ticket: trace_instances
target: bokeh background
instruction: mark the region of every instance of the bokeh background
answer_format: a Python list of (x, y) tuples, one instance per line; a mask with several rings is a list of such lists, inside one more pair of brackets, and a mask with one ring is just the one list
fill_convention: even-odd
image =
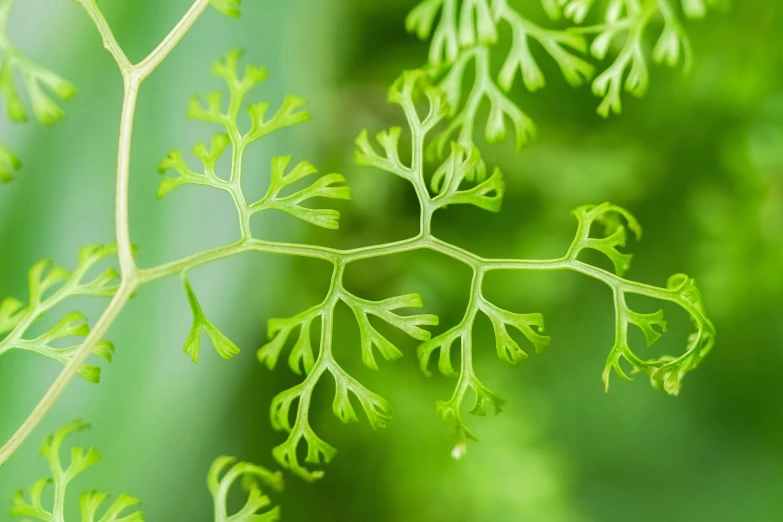
[[(461, 462), (449, 458), (453, 437), (435, 416), (434, 401), (448, 396), (452, 382), (418, 372), (413, 342), (404, 343), (407, 357), (375, 374), (360, 368), (356, 328), (343, 313), (337, 338), (348, 367), (396, 405), (396, 419), (389, 429), (376, 434), (365, 424), (344, 427), (332, 416), (327, 389), (313, 411), (315, 428), (340, 451), (321, 482), (310, 485), (288, 475), (287, 491), (278, 497), (288, 521), (350, 522), (774, 521), (783, 519), (783, 36), (783, 4), (775, 0), (744, 0), (689, 26), (697, 59), (691, 75), (654, 67), (650, 92), (642, 101), (626, 97), (622, 116), (605, 121), (594, 114), (598, 101), (586, 89), (571, 89), (550, 65), (548, 88), (536, 94), (514, 93), (540, 127), (540, 138), (518, 155), (510, 146), (489, 147), (487, 161), (502, 168), (510, 181), (503, 213), (496, 215), (454, 209), (437, 219), (436, 234), (488, 256), (559, 256), (572, 238), (574, 206), (610, 200), (632, 210), (646, 228), (643, 242), (634, 244), (633, 279), (662, 285), (671, 273), (685, 272), (697, 278), (718, 331), (717, 347), (676, 399), (651, 389), (644, 378), (631, 383), (616, 381), (607, 396), (599, 377), (612, 342), (613, 315), (609, 289), (573, 274), (523, 274), (489, 281), (489, 295), (513, 307), (544, 311), (553, 342), (549, 351), (512, 370), (497, 363), (488, 324), (479, 329), (479, 369), (485, 382), (510, 400), (501, 416), (469, 419), (480, 439)], [(257, 96), (274, 102), (290, 91), (308, 99), (313, 122), (268, 138), (247, 158), (251, 194), (263, 190), (271, 155), (291, 155), (330, 171), (344, 172), (354, 188), (354, 201), (343, 205), (342, 232), (317, 232), (283, 215), (264, 219), (261, 236), (351, 246), (406, 237), (415, 229), (417, 208), (403, 182), (352, 164), (352, 140), (363, 127), (376, 131), (400, 122), (400, 115), (385, 103), (386, 88), (401, 70), (422, 64), (427, 46), (404, 32), (403, 22), (413, 0), (249, 0), (239, 23), (209, 11), (165, 64), (146, 82), (140, 101), (133, 156), (132, 230), (141, 265), (151, 265), (235, 239), (235, 218), (229, 201), (207, 189), (190, 188), (156, 201), (157, 164), (173, 148), (189, 149), (214, 130), (184, 118), (189, 97), (221, 87), (208, 73), (211, 63), (230, 48), (245, 47), (248, 60), (269, 67), (271, 76)], [(268, 406), (273, 394), (294, 382), (286, 367), (270, 374), (254, 359), (270, 316), (286, 316), (320, 300), (327, 284), (325, 268), (315, 263), (252, 254), (194, 271), (191, 277), (207, 313), (244, 351), (230, 363), (205, 348), (198, 366), (181, 352), (191, 313), (176, 277), (141, 289), (109, 334), (119, 351), (98, 387), (76, 380), (33, 436), (0, 472), (0, 520), (6, 520), (12, 492), (47, 474), (36, 448), (46, 434), (76, 417), (93, 423), (94, 430), (71, 441), (98, 446), (105, 460), (74, 484), (72, 493), (93, 488), (140, 497), (149, 521), (212, 521), (205, 474), (213, 458), (224, 453), (273, 467), (270, 449), (284, 438), (269, 427)], [(26, 269), (42, 257), (72, 266), (81, 245), (112, 241), (114, 164), (122, 82), (91, 24), (73, 3), (62, 0), (24, 0), (14, 10), (10, 31), (21, 48), (79, 85), (79, 97), (66, 105), (68, 119), (52, 129), (0, 123), (0, 137), (26, 161), (20, 180), (0, 189), (0, 295), (26, 296)], [(417, 290), (445, 328), (462, 314), (469, 279), (462, 267), (424, 252), (359, 264), (350, 270), (349, 285), (364, 296), (379, 297)], [(152, 49), (187, 8), (188, 0), (103, 0), (102, 8), (132, 60)], [(55, 363), (13, 352), (0, 360), (0, 436), (9, 437), (60, 370)], [(669, 309), (673, 329), (654, 350), (674, 352), (683, 347), (689, 324)], [(95, 319), (105, 302), (76, 303)]]

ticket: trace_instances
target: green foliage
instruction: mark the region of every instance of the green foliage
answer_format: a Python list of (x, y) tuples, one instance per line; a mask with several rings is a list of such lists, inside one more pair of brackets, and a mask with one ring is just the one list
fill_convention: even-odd
[(8, 149), (0, 143), (0, 182), (5, 183), (13, 180), (15, 172), (21, 169), (22, 165), (20, 160)]
[[(529, 14), (512, 6), (508, 0), (423, 0), (411, 11), (406, 24), (407, 29), (423, 40), (430, 39), (429, 75), (447, 95), (451, 120), (432, 145), (431, 153), (443, 157), (447, 146), (453, 139), (469, 149), (473, 145), (481, 107), (486, 102), (489, 108), (484, 135), (488, 142), (502, 141), (506, 136), (506, 119), (511, 121), (519, 148), (535, 136), (535, 125), (509, 95), (519, 74), (527, 91), (533, 92), (544, 87), (547, 81), (530, 44), (535, 41), (558, 66), (567, 82), (575, 88), (591, 80), (594, 94), (603, 98), (597, 112), (605, 117), (620, 112), (622, 89), (636, 96), (644, 95), (649, 85), (648, 58), (645, 54), (646, 36), (652, 25), (660, 20), (664, 26), (652, 53), (653, 62), (673, 67), (682, 62), (686, 70), (690, 68), (692, 51), (675, 2), (671, 0), (610, 0), (606, 2), (591, 0), (543, 0), (542, 4), (552, 19), (565, 18), (575, 25), (564, 30), (545, 28), (531, 20)], [(499, 72), (492, 69), (492, 54), (505, 40), (499, 36), (506, 25), (511, 32), (511, 41)], [(687, 18), (699, 18), (706, 14), (707, 4), (701, 0), (683, 0), (682, 11)], [(605, 61), (616, 42), (623, 43), (612, 64), (596, 76), (596, 67), (586, 59), (587, 53), (598, 61)], [(579, 26), (593, 13), (602, 19), (598, 25)], [(464, 91), (467, 83), (471, 85), (466, 95)], [(596, 4), (606, 5), (603, 12)]]
[[(79, 421), (75, 421), (59, 430), (53, 435), (46, 439), (41, 447), (41, 454), (49, 463), (52, 477), (40, 480), (31, 486), (27, 495), (21, 490), (14, 495), (11, 516), (28, 517), (47, 522), (64, 522), (67, 505), (66, 495), (69, 484), (77, 477), (96, 464), (102, 458), (94, 448), (71, 448), (70, 461), (67, 468), (60, 457), (65, 438), (76, 432), (88, 429), (89, 425)], [(80, 498), (80, 511), (83, 522), (143, 522), (144, 518), (140, 512), (129, 512), (139, 504), (137, 499), (125, 494), (120, 495), (107, 508), (103, 509), (109, 496), (94, 490), (82, 494)], [(52, 502), (46, 502), (43, 497), (49, 484), (53, 484)], [(51, 510), (44, 505), (51, 505)]]
[[(271, 500), (263, 494), (262, 487), (267, 486), (277, 491), (281, 491), (284, 485), (283, 478), (279, 472), (272, 473), (259, 466), (244, 462), (236, 463), (236, 459), (232, 457), (220, 457), (213, 464), (209, 471), (207, 483), (214, 500), (215, 508), (215, 522), (273, 522), (280, 519), (280, 510), (278, 506), (260, 513), (271, 505)], [(233, 515), (229, 515), (228, 502), (229, 491), (235, 482), (242, 479), (242, 485), (248, 495), (248, 499), (242, 509)]]
[[(47, 437), (41, 447), (41, 454), (49, 462), (51, 477), (40, 480), (31, 486), (27, 494), (20, 489), (13, 498), (11, 515), (17, 517), (29, 517), (46, 522), (66, 522), (67, 504), (67, 490), (72, 481), (99, 462), (102, 456), (93, 448), (72, 447), (67, 467), (61, 457), (63, 443), (67, 437), (77, 432), (87, 430), (90, 426), (80, 421), (75, 421), (57, 431), (54, 435)], [(280, 507), (268, 509), (272, 501), (263, 494), (262, 487), (268, 487), (279, 492), (284, 487), (283, 477), (279, 472), (273, 473), (259, 466), (244, 462), (237, 463), (234, 457), (220, 457), (212, 465), (208, 473), (207, 484), (214, 501), (214, 522), (273, 522), (280, 519)], [(82, 522), (144, 522), (141, 512), (133, 511), (139, 504), (138, 500), (126, 494), (121, 494), (106, 508), (109, 495), (92, 490), (81, 494), (79, 503)], [(242, 509), (233, 515), (229, 515), (228, 500), (231, 487), (240, 479), (249, 497)], [(44, 499), (47, 487), (53, 484), (52, 501)]]
[(240, 18), (241, 14), (241, 0), (211, 0), (212, 7), (229, 17), (234, 18)]
[[(402, 126), (377, 134), (380, 153), (364, 131), (356, 140), (355, 162), (401, 177), (413, 186), (420, 209), (420, 231), (409, 239), (348, 250), (260, 240), (252, 235), (251, 218), (260, 211), (279, 210), (307, 223), (331, 230), (340, 227), (338, 210), (306, 207), (315, 199), (346, 200), (352, 195), (341, 174), (321, 174), (307, 161), (291, 166), (291, 156), (273, 158), (268, 191), (260, 200), (248, 203), (243, 186), (244, 155), (249, 146), (271, 133), (309, 120), (302, 99), (289, 95), (270, 117), (268, 102), (246, 105), (246, 98), (267, 76), (267, 70), (250, 65), (239, 71), (240, 51), (231, 51), (214, 65), (211, 72), (223, 81), (226, 89), (190, 101), (188, 117), (220, 127), (209, 144), (199, 143), (192, 151), (203, 167), (193, 171), (180, 150), (173, 150), (159, 167), (164, 177), (157, 194), (161, 198), (186, 185), (202, 185), (226, 192), (237, 207), (239, 241), (150, 269), (136, 267), (129, 238), (127, 209), (118, 204), (118, 247), (85, 247), (73, 273), (43, 261), (31, 269), (29, 305), (9, 298), (0, 305), (0, 355), (13, 348), (36, 352), (75, 368), (89, 351), (110, 360), (114, 348), (91, 334), (83, 314), (69, 313), (44, 334), (28, 340), (31, 325), (64, 299), (80, 295), (115, 297), (95, 330), (102, 335), (138, 286), (175, 273), (181, 276), (194, 319), (183, 350), (197, 363), (203, 332), (208, 335), (220, 357), (231, 359), (240, 349), (208, 319), (187, 277), (190, 270), (213, 261), (253, 251), (313, 258), (332, 265), (331, 283), (321, 303), (289, 318), (269, 320), (269, 342), (258, 350), (258, 360), (272, 370), (295, 336), (287, 364), (302, 380), (272, 399), (270, 416), (273, 427), (288, 437), (271, 452), (279, 464), (309, 481), (324, 475), (313, 467), (333, 460), (337, 450), (316, 433), (310, 422), (313, 393), (325, 377), (334, 379), (333, 413), (345, 423), (357, 422), (356, 399), (374, 430), (386, 427), (392, 418), (392, 405), (366, 387), (337, 362), (334, 353), (335, 309), (345, 305), (358, 323), (360, 358), (367, 368), (379, 370), (378, 352), (387, 363), (403, 357), (405, 347), (394, 343), (373, 324), (381, 320), (420, 342), (417, 352), (422, 370), (428, 376), (431, 359), (437, 356), (440, 373), (457, 380), (451, 398), (437, 402), (436, 411), (457, 437), (454, 457), (465, 455), (467, 440), (476, 438), (463, 413), (481, 416), (502, 411), (506, 401), (480, 379), (474, 366), (474, 351), (493, 344), (474, 335), (475, 319), (484, 314), (493, 324), (495, 350), (503, 363), (515, 364), (529, 358), (514, 330), (539, 354), (550, 345), (541, 314), (528, 310), (506, 310), (489, 301), (483, 292), (486, 274), (495, 271), (573, 271), (601, 281), (613, 291), (616, 314), (615, 340), (602, 375), (607, 387), (612, 370), (627, 379), (622, 360), (670, 394), (679, 393), (684, 375), (696, 368), (714, 344), (715, 333), (693, 279), (675, 274), (664, 288), (626, 280), (632, 256), (624, 252), (629, 234), (641, 239), (641, 226), (629, 212), (610, 203), (576, 208), (577, 228), (572, 244), (561, 258), (543, 260), (489, 259), (435, 237), (431, 229), (435, 212), (467, 205), (499, 213), (507, 186), (500, 170), (488, 171), (474, 137), (479, 111), (485, 99), (490, 106), (484, 136), (491, 142), (505, 138), (509, 119), (520, 147), (535, 133), (532, 122), (507, 95), (519, 71), (528, 90), (542, 88), (545, 80), (528, 44), (536, 40), (558, 64), (567, 82), (577, 85), (593, 77), (594, 67), (579, 56), (589, 48), (584, 34), (598, 33), (590, 48), (593, 55), (603, 58), (619, 32), (628, 32), (626, 44), (614, 64), (594, 80), (594, 91), (605, 98), (598, 112), (620, 111), (620, 85), (637, 95), (647, 89), (647, 68), (642, 46), (644, 31), (657, 13), (665, 20), (664, 35), (654, 54), (657, 60), (675, 64), (688, 45), (667, 0), (609, 0), (605, 24), (576, 31), (546, 30), (531, 22), (503, 0), (425, 0), (409, 15), (408, 28), (423, 38), (433, 36), (428, 68), (404, 73), (390, 88), (388, 100), (404, 113), (411, 154), (401, 154)], [(404, 314), (399, 311), (424, 307), (418, 293), (372, 301), (349, 292), (343, 281), (351, 263), (425, 248), (465, 264), (473, 273), (467, 309), (460, 322), (435, 335), (424, 327), (440, 326), (433, 314)], [(278, 509), (259, 513), (270, 504), (260, 486), (282, 487), (280, 476), (246, 463), (234, 464), (225, 456), (214, 463), (207, 482), (215, 500), (217, 521), (276, 521)], [(638, 326), (650, 346), (667, 330), (662, 311), (644, 315), (628, 308), (628, 294), (675, 303), (689, 315), (696, 328), (683, 355), (641, 359), (629, 348), (628, 325)], [(51, 514), (42, 507), (43, 481), (31, 487), (29, 505), (21, 493), (15, 499), (15, 514), (62, 522), (62, 493), (70, 480), (98, 460), (95, 451), (73, 450), (71, 467), (64, 471), (58, 456), (63, 437), (84, 425), (77, 423), (56, 434), (44, 447), (44, 455), (51, 461), (55, 487), (55, 508)], [(200, 11), (194, 8), (147, 59), (134, 66), (124, 55), (93, 0), (81, 2), (95, 22), (126, 81), (137, 86), (168, 53)], [(564, 16), (580, 22), (590, 15), (592, 0), (548, 0), (544, 4), (551, 16)], [(510, 26), (513, 42), (496, 83), (490, 53), (499, 39), (501, 22)], [(228, 516), (227, 497), (230, 488), (241, 477), (249, 498), (241, 512)], [(141, 520), (140, 515), (120, 518), (120, 512), (136, 503), (129, 497), (120, 497), (98, 522)], [(91, 492), (82, 498), (83, 517), (93, 521), (107, 497)], [(91, 280), (90, 269), (117, 251), (123, 280), (110, 268)], [(47, 124), (62, 114), (31, 92), (34, 111)], [(613, 264), (613, 272), (578, 259), (587, 250), (600, 252)], [(127, 202), (128, 157), (118, 170), (118, 202)], [(211, 5), (229, 16), (239, 16), (238, 0), (212, 0)], [(41, 73), (36, 78), (62, 96), (69, 86)], [(123, 119), (121, 150), (129, 150), (133, 117)], [(705, 10), (701, 0), (685, 1), (684, 12), (696, 17)], [(100, 368), (83, 364), (78, 373), (97, 383)], [(59, 348), (52, 344), (71, 337), (86, 337), (77, 347)], [(137, 89), (126, 89), (125, 107), (134, 107)], [(463, 102), (462, 88), (468, 77), (474, 84)], [(239, 118), (245, 108), (251, 125), (243, 130)], [(221, 159), (230, 154), (230, 168), (221, 173)], [(16, 166), (7, 152), (0, 165)], [(316, 344), (311, 337), (316, 326), (320, 334)], [(207, 1), (201, 0), (194, 7), (207, 8)]]
[[(683, 377), (695, 368), (713, 347), (715, 335), (714, 327), (705, 314), (703, 300), (694, 280), (683, 274), (677, 274), (670, 278), (665, 289), (642, 288), (630, 289), (623, 286), (613, 287), (616, 313), (615, 343), (609, 355), (603, 375), (607, 392), (612, 369), (623, 379), (631, 380), (621, 365), (622, 358), (631, 364), (634, 373), (648, 373), (654, 387), (663, 389), (674, 396), (679, 393)], [(575, 260), (584, 249), (592, 249), (602, 252), (611, 260), (617, 274), (622, 277), (630, 267), (632, 255), (621, 253), (618, 248), (625, 247), (628, 229), (640, 240), (643, 231), (636, 219), (626, 210), (610, 204), (578, 208), (574, 213), (579, 223), (576, 236), (567, 256)], [(625, 301), (628, 293), (635, 293), (677, 303), (688, 312), (697, 330), (689, 337), (686, 352), (680, 357), (665, 356), (657, 359), (643, 360), (630, 349), (628, 338), (628, 327), (631, 323), (641, 330), (649, 347), (660, 340), (667, 327), (662, 310), (652, 314), (640, 314), (630, 309)], [(595, 224), (602, 225), (603, 233), (601, 237), (595, 238), (590, 236)]]
[(239, 349), (207, 319), (186, 275), (183, 272), (182, 279), (191, 308), (193, 315), (193, 322), (192, 327), (184, 346), (184, 352), (191, 356), (194, 363), (198, 362), (199, 357), (202, 332), (206, 332), (218, 354), (223, 358), (228, 360), (239, 353)]
[[(47, 314), (52, 308), (71, 297), (80, 296), (111, 297), (116, 293), (119, 276), (113, 268), (107, 268), (95, 275), (92, 270), (117, 253), (115, 246), (92, 245), (81, 249), (76, 269), (72, 271), (59, 267), (49, 260), (39, 262), (29, 271), (29, 302), (25, 303), (15, 298), (6, 298), (0, 305), (0, 356), (13, 349), (36, 353), (55, 360), (65, 365), (73, 358), (81, 343), (64, 347), (55, 346), (74, 338), (84, 338), (90, 334), (87, 318), (81, 313), (76, 311), (68, 313), (43, 334), (31, 338), (26, 335), (33, 324)], [(95, 343), (92, 353), (111, 362), (114, 352), (114, 346), (105, 340)], [(99, 383), (101, 367), (84, 363), (77, 372), (90, 382)]]
[[(576, 257), (585, 249), (591, 249), (599, 251), (606, 255), (613, 264), (617, 274), (622, 276), (629, 270), (632, 257), (630, 254), (623, 254), (617, 249), (626, 246), (627, 234), (628, 229), (634, 234), (637, 240), (641, 240), (642, 232), (640, 224), (629, 212), (617, 206), (606, 203), (598, 206), (591, 205), (578, 208), (574, 212), (579, 224), (576, 236), (570, 251), (570, 255)], [(593, 238), (591, 234), (595, 224), (602, 227), (605, 234), (600, 238)], [(626, 219), (625, 223), (621, 222), (620, 218)]]
[[(229, 99), (224, 109), (223, 92), (214, 92), (206, 95), (206, 106), (197, 96), (191, 101), (188, 113), (190, 118), (222, 126), (225, 132), (214, 135), (210, 148), (200, 142), (194, 149), (194, 154), (204, 165), (204, 173), (196, 173), (189, 168), (179, 150), (172, 151), (160, 166), (162, 175), (171, 170), (178, 172), (178, 177), (165, 177), (160, 186), (157, 196), (162, 197), (181, 186), (191, 184), (208, 186), (228, 192), (240, 211), (242, 238), (251, 238), (250, 219), (254, 214), (268, 210), (281, 210), (311, 223), (327, 228), (338, 228), (339, 213), (333, 210), (320, 210), (305, 208), (299, 204), (314, 198), (349, 199), (351, 193), (347, 187), (337, 186), (345, 180), (338, 173), (319, 177), (311, 186), (286, 196), (279, 195), (286, 187), (318, 173), (309, 163), (302, 162), (289, 173), (284, 172), (291, 158), (274, 158), (272, 166), (272, 181), (268, 193), (260, 200), (251, 204), (247, 204), (242, 185), (242, 159), (246, 148), (271, 132), (309, 120), (309, 115), (301, 109), (305, 101), (293, 96), (288, 96), (272, 117), (267, 118), (269, 103), (263, 102), (250, 105), (247, 109), (252, 127), (245, 132), (240, 130), (239, 117), (246, 95), (267, 77), (266, 69), (248, 65), (241, 76), (237, 66), (243, 52), (235, 49), (214, 65), (212, 72), (226, 83)], [(216, 163), (230, 147), (232, 158), (231, 171), (222, 177), (216, 171)]]
[[(18, 91), (16, 83), (16, 74), (20, 76), (30, 101), (34, 115), (39, 122), (46, 125), (52, 125), (64, 117), (64, 112), (51, 97), (51, 94), (63, 101), (71, 100), (76, 94), (75, 86), (55, 73), (33, 61), (14, 46), (8, 36), (9, 15), (15, 0), (0, 0), (0, 100), (4, 100), (8, 117), (13, 122), (28, 122), (28, 115)], [(21, 168), (21, 162), (0, 142), (0, 182), (8, 182), (13, 180), (14, 172)]]

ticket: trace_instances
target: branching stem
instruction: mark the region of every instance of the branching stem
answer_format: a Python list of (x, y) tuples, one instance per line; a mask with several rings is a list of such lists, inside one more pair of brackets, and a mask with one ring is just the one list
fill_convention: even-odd
[(119, 140), (115, 211), (116, 238), (122, 283), (109, 305), (97, 322), (89, 335), (40, 401), (15, 433), (0, 449), (0, 465), (4, 464), (28, 437), (62, 394), (96, 345), (104, 336), (138, 287), (138, 272), (133, 256), (129, 228), (129, 184), (133, 123), (140, 86), (145, 78), (155, 70), (182, 39), (198, 18), (208, 6), (210, 0), (196, 0), (191, 8), (163, 41), (150, 55), (137, 65), (132, 65), (120, 47), (107, 22), (94, 0), (77, 0), (93, 21), (102, 37), (104, 45), (114, 58), (121, 72), (125, 84)]

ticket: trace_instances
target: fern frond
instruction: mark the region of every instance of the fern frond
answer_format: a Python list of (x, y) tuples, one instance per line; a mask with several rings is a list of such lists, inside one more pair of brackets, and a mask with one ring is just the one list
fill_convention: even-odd
[[(66, 438), (77, 432), (89, 429), (89, 425), (79, 421), (75, 421), (62, 428), (45, 440), (41, 447), (40, 453), (49, 462), (51, 477), (38, 481), (30, 487), (27, 495), (21, 490), (16, 493), (12, 501), (11, 515), (17, 517), (29, 517), (46, 522), (64, 522), (68, 506), (66, 493), (71, 482), (100, 461), (101, 457), (94, 448), (71, 448), (70, 461), (66, 467), (62, 459), (62, 447)], [(140, 501), (123, 493), (106, 509), (102, 509), (109, 495), (93, 491), (82, 493), (80, 500), (81, 521), (86, 522), (145, 522), (142, 514), (137, 511), (129, 512), (137, 507)], [(50, 483), (53, 488), (51, 501), (45, 501), (44, 497)]]
[[(56, 266), (53, 261), (47, 260), (38, 263), (29, 271), (29, 302), (25, 303), (15, 298), (6, 298), (0, 305), (0, 356), (11, 350), (21, 350), (39, 354), (57, 361), (65, 365), (75, 356), (80, 344), (65, 347), (57, 346), (71, 339), (87, 337), (91, 332), (84, 314), (75, 311), (68, 313), (44, 333), (32, 338), (27, 335), (33, 325), (59, 303), (69, 298), (78, 296), (111, 297), (117, 292), (119, 276), (114, 268), (106, 268), (95, 276), (92, 270), (116, 254), (116, 246), (93, 245), (81, 249), (76, 269), (71, 271)], [(111, 363), (115, 347), (107, 341), (95, 342), (92, 353)], [(84, 363), (77, 372), (88, 381), (95, 383), (100, 381), (101, 367)]]
[[(328, 374), (334, 379), (336, 389), (333, 404), (334, 414), (345, 423), (359, 422), (351, 401), (351, 395), (357, 398), (373, 429), (378, 430), (386, 427), (392, 418), (392, 408), (388, 401), (368, 389), (338, 364), (333, 354), (334, 307), (341, 301), (353, 311), (360, 330), (362, 359), (366, 366), (378, 370), (372, 348), (377, 348), (386, 360), (394, 360), (402, 356), (402, 352), (370, 324), (369, 316), (375, 316), (419, 340), (429, 339), (430, 335), (422, 326), (438, 324), (437, 317), (425, 314), (404, 316), (396, 312), (401, 309), (422, 307), (421, 297), (413, 294), (396, 297), (377, 302), (361, 299), (346, 291), (342, 283), (342, 269), (338, 267), (334, 273), (330, 290), (324, 302), (289, 319), (273, 319), (269, 321), (270, 342), (259, 350), (259, 360), (273, 369), (291, 334), (298, 328), (300, 333), (289, 360), (290, 367), (299, 375), (299, 361), (304, 360), (305, 379), (299, 384), (277, 395), (272, 401), (271, 418), (274, 429), (289, 432), (289, 438), (274, 450), (273, 454), (279, 463), (305, 479), (311, 481), (322, 477), (324, 472), (311, 470), (300, 463), (297, 450), (303, 441), (307, 448), (306, 464), (329, 463), (337, 451), (317, 435), (309, 422), (310, 403), (315, 386)], [(310, 340), (310, 327), (316, 319), (320, 322), (321, 335), (314, 363)]]
[[(544, 87), (546, 79), (529, 43), (534, 40), (558, 66), (567, 82), (575, 88), (593, 79), (592, 91), (603, 100), (597, 112), (605, 117), (621, 111), (623, 90), (637, 96), (644, 95), (649, 85), (648, 57), (646, 52), (648, 32), (660, 23), (663, 27), (652, 52), (652, 61), (673, 67), (682, 62), (686, 72), (692, 65), (691, 45), (681, 20), (680, 12), (687, 18), (702, 18), (711, 0), (683, 0), (679, 11), (675, 0), (607, 1), (602, 11), (595, 0), (542, 0), (543, 6), (552, 19), (566, 18), (574, 25), (564, 30), (547, 29), (531, 21), (522, 10), (511, 6), (507, 0), (423, 0), (412, 10), (405, 27), (423, 40), (430, 39), (429, 64), (432, 78), (446, 94), (451, 108), (451, 121), (430, 150), (433, 157), (444, 158), (451, 140), (457, 141), (466, 148), (473, 147), (478, 127), (479, 109), (485, 100), (491, 104), (484, 135), (489, 142), (503, 141), (507, 135), (504, 120), (512, 120), (518, 148), (524, 146), (535, 134), (535, 126), (516, 101), (507, 96), (519, 74), (527, 90), (532, 92)], [(497, 49), (502, 25), (510, 28), (512, 40), (499, 71), (493, 70), (491, 56)], [(585, 59), (587, 54), (600, 61), (607, 57), (614, 41), (623, 39), (624, 43), (612, 64), (596, 76), (596, 66)], [(603, 15), (603, 23), (585, 26), (581, 25), (598, 10)], [(472, 76), (472, 86), (465, 97), (464, 86)], [(470, 64), (476, 67), (470, 74)]]

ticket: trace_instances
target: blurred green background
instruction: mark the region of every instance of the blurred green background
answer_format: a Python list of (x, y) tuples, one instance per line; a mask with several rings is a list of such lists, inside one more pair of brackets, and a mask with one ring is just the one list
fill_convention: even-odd
[[(485, 383), (510, 400), (501, 416), (469, 419), (480, 439), (461, 462), (450, 459), (452, 436), (435, 416), (434, 402), (449, 395), (452, 381), (420, 375), (412, 341), (406, 344), (406, 358), (374, 374), (359, 367), (357, 329), (343, 313), (337, 338), (348, 367), (396, 405), (396, 419), (388, 430), (375, 434), (366, 424), (344, 427), (333, 416), (325, 389), (312, 424), (340, 452), (322, 481), (310, 486), (289, 475), (287, 490), (278, 497), (288, 521), (468, 522), (567, 521), (774, 521), (783, 519), (783, 91), (783, 3), (776, 0), (744, 0), (688, 26), (698, 59), (691, 75), (654, 67), (650, 94), (640, 101), (626, 96), (622, 116), (605, 121), (594, 114), (598, 102), (586, 88), (573, 90), (550, 67), (545, 91), (514, 94), (540, 127), (540, 138), (517, 156), (510, 146), (488, 147), (485, 158), (508, 174), (509, 189), (501, 215), (454, 209), (439, 217), (435, 229), (439, 236), (486, 255), (558, 257), (568, 246), (575, 224), (568, 211), (578, 205), (609, 200), (632, 210), (646, 227), (644, 241), (634, 245), (633, 279), (661, 285), (671, 273), (685, 272), (698, 279), (718, 332), (717, 347), (675, 400), (651, 388), (642, 377), (632, 384), (616, 380), (606, 396), (599, 376), (612, 342), (613, 315), (609, 289), (573, 274), (522, 274), (489, 280), (489, 296), (516, 309), (544, 311), (553, 342), (549, 351), (512, 370), (497, 363), (488, 324), (477, 330), (485, 349), (476, 363)], [(399, 114), (384, 102), (387, 87), (402, 69), (421, 65), (427, 46), (404, 32), (403, 20), (413, 0), (249, 0), (239, 23), (209, 11), (169, 59), (145, 84), (140, 100), (133, 157), (132, 232), (144, 267), (235, 239), (234, 207), (220, 195), (192, 187), (156, 201), (157, 164), (173, 148), (189, 149), (214, 130), (184, 118), (189, 97), (221, 87), (208, 73), (211, 63), (230, 48), (244, 47), (249, 61), (269, 67), (271, 76), (257, 96), (275, 103), (287, 92), (308, 98), (313, 122), (270, 137), (247, 158), (253, 194), (263, 188), (271, 155), (287, 155), (348, 176), (355, 200), (343, 206), (342, 232), (315, 232), (285, 215), (264, 220), (263, 237), (353, 246), (406, 237), (416, 228), (417, 208), (403, 182), (352, 164), (352, 138), (367, 126), (374, 132), (400, 122)], [(0, 521), (5, 519), (12, 492), (46, 475), (46, 464), (36, 453), (42, 437), (76, 417), (92, 422), (95, 430), (71, 442), (98, 446), (105, 461), (75, 483), (73, 493), (93, 488), (140, 497), (149, 521), (212, 521), (205, 474), (213, 458), (225, 453), (275, 468), (269, 451), (284, 438), (269, 427), (268, 406), (273, 394), (294, 382), (286, 368), (270, 374), (257, 364), (254, 351), (264, 342), (267, 318), (292, 314), (321, 299), (327, 283), (325, 268), (315, 263), (253, 254), (194, 271), (191, 277), (207, 313), (244, 351), (229, 363), (207, 349), (197, 367), (180, 350), (190, 324), (190, 310), (176, 277), (141, 289), (109, 334), (119, 350), (100, 387), (76, 380), (33, 436), (0, 472)], [(79, 97), (66, 105), (68, 119), (53, 129), (0, 123), (0, 137), (26, 161), (20, 180), (0, 189), (0, 295), (26, 296), (26, 269), (42, 257), (73, 266), (79, 246), (112, 241), (114, 168), (121, 87), (119, 75), (89, 21), (72, 2), (61, 0), (24, 0), (13, 11), (10, 31), (20, 47), (79, 86)], [(348, 274), (350, 287), (368, 299), (417, 290), (445, 329), (463, 313), (469, 279), (463, 268), (428, 252), (358, 264)], [(189, 5), (188, 0), (104, 0), (101, 5), (131, 59), (141, 59), (165, 34)], [(14, 352), (0, 362), (0, 434), (4, 440), (19, 425), (61, 368), (54, 363)], [(668, 308), (673, 329), (655, 349), (673, 353), (683, 348), (689, 324), (682, 315)], [(86, 301), (77, 304), (95, 319), (105, 303)]]

